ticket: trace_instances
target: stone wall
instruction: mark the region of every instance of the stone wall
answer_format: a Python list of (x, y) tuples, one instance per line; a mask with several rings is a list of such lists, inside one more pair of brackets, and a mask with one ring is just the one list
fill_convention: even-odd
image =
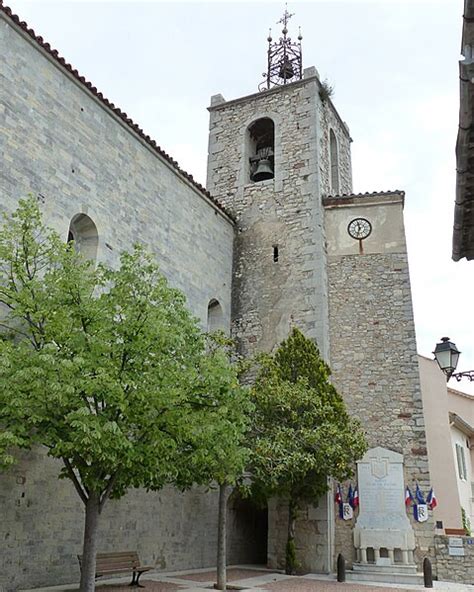
[[(84, 516), (83, 505), (69, 480), (57, 480), (61, 462), (46, 458), (41, 448), (22, 456), (19, 463), (0, 477), (0, 506), (1, 510), (0, 535), (2, 546), (0, 558), (0, 589), (3, 584), (6, 591), (75, 582), (79, 581), (77, 554), (81, 554)], [(142, 490), (132, 490), (120, 501), (108, 500), (100, 521), (99, 552), (136, 550), (144, 563), (168, 570), (212, 566), (216, 564), (217, 493), (207, 493), (202, 490), (195, 490), (184, 494), (168, 488), (156, 493), (148, 493)], [(236, 558), (230, 556), (229, 562)]]
[[(474, 538), (470, 537), (451, 537), (443, 535), (436, 535), (434, 539), (436, 556), (436, 569), (438, 580), (448, 581), (474, 585)], [(462, 551), (465, 555), (458, 555), (454, 556), (449, 554), (450, 542), (457, 538), (457, 542), (462, 541), (462, 546), (454, 548)]]
[[(98, 260), (116, 264), (120, 252), (138, 241), (155, 253), (160, 266), (172, 285), (183, 290), (193, 313), (206, 325), (207, 308), (210, 299), (217, 299), (222, 306), (225, 326), (229, 328), (234, 225), (210, 200), (154, 151), (120, 119), (0, 12), (0, 129), (0, 210), (13, 211), (19, 198), (31, 192), (38, 196), (46, 223), (54, 227), (66, 239), (71, 218), (78, 213), (88, 214), (96, 224), (99, 237)], [(80, 553), (83, 528), (83, 511), (78, 497), (69, 482), (57, 480), (58, 465), (38, 450), (22, 458), (18, 465), (0, 477), (0, 585), (8, 590), (77, 581), (78, 573), (76, 554)], [(104, 513), (99, 547), (101, 551), (137, 550), (143, 561), (167, 569), (201, 567), (215, 565), (217, 502), (215, 494), (196, 491), (184, 494), (168, 489), (158, 493), (132, 491), (121, 501), (110, 501)]]
[[(319, 139), (320, 127), (318, 122), (319, 82), (314, 75), (292, 84), (228, 102), (220, 96), (213, 97), (211, 106), (208, 172), (208, 188), (236, 217), (238, 227), (235, 244), (232, 308), (233, 333), (244, 355), (251, 355), (258, 351), (270, 351), (288, 335), (293, 324), (299, 326), (307, 336), (315, 338), (324, 356), (328, 354), (328, 332), (327, 293), (323, 214), (320, 194)], [(249, 126), (261, 118), (272, 118), (275, 127), (274, 148), (274, 178), (256, 183), (251, 181), (249, 171)], [(315, 571), (327, 571), (328, 523), (325, 514), (322, 520), (300, 521), (298, 527), (303, 534), (299, 540), (299, 557), (306, 568)], [(280, 566), (285, 552), (285, 523), (287, 519), (284, 505), (277, 504), (269, 508), (269, 562), (273, 567)], [(318, 552), (324, 549), (318, 556), (313, 545), (318, 537)], [(275, 248), (279, 255), (275, 261)]]
[[(330, 522), (332, 521), (332, 512), (329, 507), (330, 501), (330, 494), (313, 503), (309, 504), (299, 510), (295, 530), (295, 538), (296, 556), (299, 563), (298, 573), (325, 573), (331, 571), (332, 537), (332, 530)], [(268, 508), (269, 518), (268, 541), (268, 566), (277, 569), (285, 569), (286, 553), (285, 554), (288, 529), (288, 503), (279, 499), (272, 499)]]
[[(412, 488), (417, 481), (424, 492), (429, 491), (430, 481), (417, 355), (408, 265), (402, 215), (403, 195), (399, 193), (326, 200), (326, 225), (327, 229), (331, 359), (334, 383), (344, 397), (349, 413), (361, 420), (366, 432), (369, 448), (381, 446), (402, 454), (404, 458), (405, 482)], [(430, 512), (430, 519), (424, 523), (415, 522), (411, 516), (418, 548), (417, 562), (428, 554), (433, 554), (433, 520)], [(348, 222), (357, 217), (367, 218), (372, 224), (372, 233), (361, 245), (347, 234)], [(348, 559), (352, 555), (349, 542), (350, 526), (338, 520), (336, 526), (336, 555), (341, 551)]]
[[(228, 102), (219, 95), (213, 98), (211, 107), (208, 170), (208, 188), (238, 219), (234, 266), (233, 309), (234, 334), (239, 338), (243, 353), (252, 353), (257, 350), (270, 350), (287, 335), (291, 324), (296, 323), (311, 337), (316, 338), (323, 354), (327, 354), (327, 294), (323, 223), (320, 186), (320, 147), (328, 143), (318, 119), (319, 79), (314, 74), (299, 82)], [(248, 128), (256, 119), (270, 117), (275, 123), (275, 179), (254, 183), (249, 179), (247, 140)], [(278, 263), (273, 260), (274, 246), (278, 247)]]
[(331, 180), (330, 143), (329, 138), (331, 129), (334, 132), (336, 139), (338, 150), (338, 167), (339, 189), (338, 194), (348, 194), (352, 193), (352, 171), (350, 145), (351, 140), (347, 126), (341, 120), (331, 100), (327, 99), (318, 101), (318, 113), (320, 133), (320, 166), (321, 192), (323, 197), (335, 194), (331, 187)]
[(205, 324), (208, 303), (213, 298), (219, 301), (223, 309), (225, 325), (230, 323), (232, 256), (234, 229), (232, 223), (210, 201), (154, 151), (129, 127), (82, 85), (28, 39), (0, 12), (0, 45), (1, 51), (0, 76), (2, 92), (0, 96), (1, 157), (0, 162), (0, 209), (14, 210), (19, 198), (31, 193), (39, 195), (46, 222), (58, 230), (66, 240), (70, 221), (76, 213), (85, 212), (96, 224), (99, 236), (98, 260), (115, 264), (121, 251), (139, 242), (155, 253), (161, 268), (172, 284), (185, 292), (190, 308)]

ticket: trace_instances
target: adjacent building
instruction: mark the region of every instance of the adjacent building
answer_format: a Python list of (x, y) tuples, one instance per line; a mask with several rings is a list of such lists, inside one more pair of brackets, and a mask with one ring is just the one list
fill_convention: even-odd
[(474, 396), (448, 387), (445, 376), (435, 361), (419, 355), (421, 383), (431, 480), (438, 504), (433, 513), (437, 531), (448, 534), (463, 534), (468, 520), (474, 527)]

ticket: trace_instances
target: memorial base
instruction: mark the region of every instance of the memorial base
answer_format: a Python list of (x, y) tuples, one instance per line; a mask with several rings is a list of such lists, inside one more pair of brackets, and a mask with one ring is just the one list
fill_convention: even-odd
[(376, 566), (375, 564), (354, 564), (353, 569), (346, 572), (346, 577), (347, 581), (402, 584), (418, 585), (423, 584), (423, 574), (417, 573), (415, 565)]

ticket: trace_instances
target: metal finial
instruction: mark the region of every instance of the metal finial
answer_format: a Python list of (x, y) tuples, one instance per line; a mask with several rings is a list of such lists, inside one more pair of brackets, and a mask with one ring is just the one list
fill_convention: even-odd
[(282, 18), (276, 23), (279, 24), (283, 24), (285, 29), (287, 30), (287, 25), (289, 20), (293, 15), (294, 17), (294, 13), (289, 13), (287, 9), (287, 3), (285, 3), (285, 11)]
[(299, 29), (298, 42), (294, 43), (288, 35), (288, 21), (294, 15), (288, 12), (287, 5), (285, 5), (285, 10), (282, 17), (276, 24), (283, 24), (282, 32), (283, 36), (277, 42), (273, 42), (270, 29), (267, 40), (269, 44), (267, 60), (268, 64), (268, 68), (267, 73), (263, 75), (265, 79), (259, 86), (259, 90), (269, 89), (273, 86), (279, 86), (302, 79), (302, 55), (301, 42), (302, 38), (301, 31)]

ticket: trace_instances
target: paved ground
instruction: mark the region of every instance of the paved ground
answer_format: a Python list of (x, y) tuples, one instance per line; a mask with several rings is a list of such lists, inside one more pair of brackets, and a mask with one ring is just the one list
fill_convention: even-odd
[[(260, 570), (248, 568), (227, 568), (227, 581), (232, 582), (244, 579), (252, 578), (266, 574)], [(217, 572), (214, 570), (207, 571), (175, 576), (179, 579), (188, 580), (195, 582), (215, 582), (217, 578)]]
[[(365, 583), (337, 583), (334, 576), (328, 576), (313, 574), (308, 574), (304, 576), (290, 576), (270, 570), (248, 566), (229, 567), (227, 573), (229, 583), (237, 588), (252, 592), (392, 592), (396, 589), (400, 592), (412, 592), (416, 589), (420, 592), (427, 590), (422, 586), (416, 586), (389, 584)], [(215, 570), (200, 569), (180, 572), (164, 573), (145, 573), (141, 581), (144, 586), (143, 592), (209, 592), (212, 588), (217, 576)], [(129, 583), (131, 578), (122, 578), (98, 584), (96, 588), (97, 592), (130, 592)], [(442, 592), (474, 592), (474, 586), (442, 582), (434, 582), (434, 590)], [(78, 590), (75, 585), (38, 589), (34, 592), (60, 592)]]

